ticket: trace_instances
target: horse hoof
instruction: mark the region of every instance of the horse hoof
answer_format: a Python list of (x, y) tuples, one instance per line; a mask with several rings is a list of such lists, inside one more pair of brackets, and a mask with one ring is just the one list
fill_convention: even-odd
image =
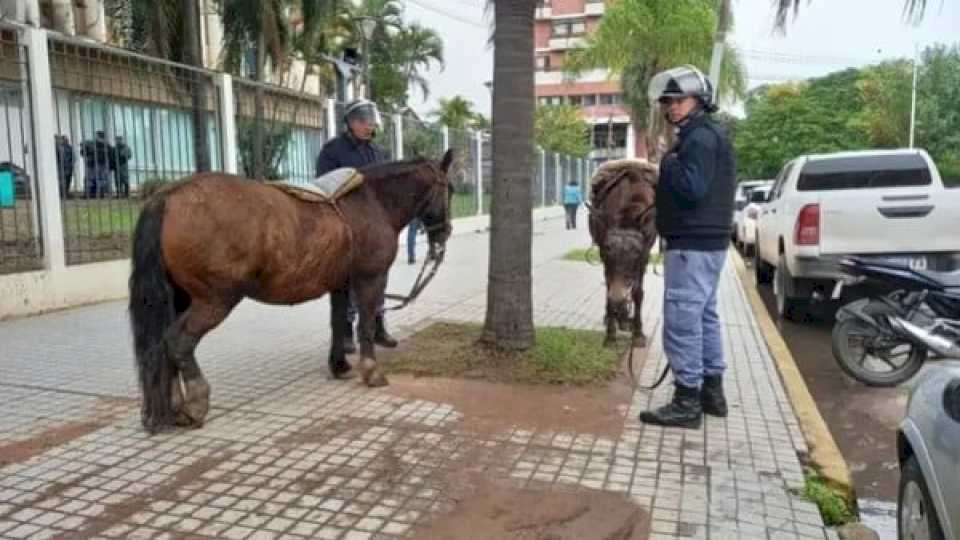
[(385, 375), (379, 370), (375, 370), (370, 376), (365, 378), (365, 382), (368, 387), (372, 388), (383, 387), (388, 385), (389, 383)]
[(647, 348), (647, 338), (643, 335), (638, 336), (634, 336), (632, 341), (633, 347), (638, 348)]
[(357, 372), (351, 367), (349, 367), (344, 370), (340, 371), (331, 371), (331, 378), (337, 380), (349, 380), (353, 379), (357, 377)]

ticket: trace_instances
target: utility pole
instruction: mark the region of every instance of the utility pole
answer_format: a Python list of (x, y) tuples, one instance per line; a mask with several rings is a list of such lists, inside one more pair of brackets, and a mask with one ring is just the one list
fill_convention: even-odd
[(713, 99), (716, 104), (719, 89), (722, 64), (726, 43), (726, 35), (729, 26), (730, 14), (730, 0), (719, 0), (718, 23), (714, 43), (709, 76), (713, 86)]
[(918, 69), (919, 65), (919, 47), (915, 43), (915, 53), (913, 63), (912, 95), (911, 100), (911, 113), (909, 139), (909, 148), (913, 149), (915, 141), (916, 114), (917, 106)]

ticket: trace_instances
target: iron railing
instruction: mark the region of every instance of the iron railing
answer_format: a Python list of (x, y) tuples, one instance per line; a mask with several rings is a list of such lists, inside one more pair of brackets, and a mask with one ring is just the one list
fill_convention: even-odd
[(30, 99), (30, 84), (26, 46), (19, 40), (19, 32), (16, 28), (0, 25), (0, 273), (10, 273), (37, 269), (43, 267), (43, 246), (39, 216), (38, 193), (35, 173), (32, 110)]
[[(130, 239), (143, 200), (164, 183), (192, 174), (198, 170), (198, 161), (206, 161), (211, 170), (222, 170), (219, 120), (219, 95), (212, 73), (55, 35), (49, 39), (50, 66), (55, 106), (55, 142), (58, 154), (66, 263), (76, 264), (125, 258), (129, 255)], [(194, 143), (197, 136), (206, 138), (206, 154), (197, 154), (204, 149)], [(201, 129), (194, 128), (197, 122), (204, 122)]]

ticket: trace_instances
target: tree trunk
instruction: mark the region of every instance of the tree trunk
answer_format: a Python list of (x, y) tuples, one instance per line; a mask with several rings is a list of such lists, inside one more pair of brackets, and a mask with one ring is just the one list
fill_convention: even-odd
[(532, 200), (534, 141), (534, 60), (531, 52), (534, 48), (534, 14), (537, 0), (495, 0), (493, 132), (493, 186), (487, 304), (483, 341), (500, 349), (524, 351), (534, 344), (531, 268), (532, 250)]
[[(206, 172), (211, 170), (208, 134), (207, 129), (207, 94), (206, 77), (199, 72), (191, 71), (189, 79), (192, 107), (195, 167), (197, 172)], [(182, 0), (182, 6), (183, 12), (184, 36), (187, 41), (184, 51), (185, 56), (184, 63), (198, 67), (203, 68), (202, 48), (200, 26), (200, 8), (198, 0)]]
[[(255, 110), (253, 142), (253, 175), (255, 179), (260, 180), (264, 178), (264, 97), (263, 84), (259, 84), (255, 86), (254, 104)], [(265, 71), (266, 61), (266, 48), (265, 37), (261, 29), (257, 45), (256, 58), (256, 81), (264, 84), (266, 77)]]

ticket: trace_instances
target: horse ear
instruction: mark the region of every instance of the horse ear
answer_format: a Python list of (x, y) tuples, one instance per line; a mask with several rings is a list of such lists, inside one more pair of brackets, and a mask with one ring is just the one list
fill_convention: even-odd
[(444, 174), (448, 173), (449, 170), (454, 159), (454, 151), (452, 148), (447, 150), (442, 159), (440, 167)]

